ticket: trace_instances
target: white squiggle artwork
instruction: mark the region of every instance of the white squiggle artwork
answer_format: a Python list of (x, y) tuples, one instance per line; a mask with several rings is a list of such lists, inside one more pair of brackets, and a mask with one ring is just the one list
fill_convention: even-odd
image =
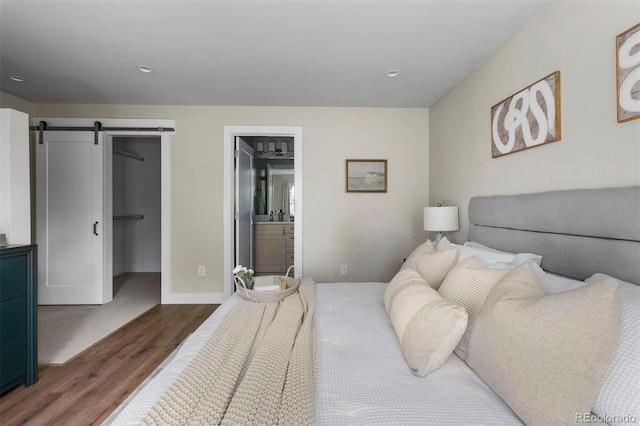
[(492, 157), (497, 157), (524, 149), (560, 140), (560, 114), (559, 103), (560, 73), (557, 71), (492, 107), (491, 111), (492, 147)]
[(617, 52), (617, 76), (618, 122), (622, 122), (638, 118), (640, 118), (640, 24), (639, 24), (617, 36), (616, 40)]

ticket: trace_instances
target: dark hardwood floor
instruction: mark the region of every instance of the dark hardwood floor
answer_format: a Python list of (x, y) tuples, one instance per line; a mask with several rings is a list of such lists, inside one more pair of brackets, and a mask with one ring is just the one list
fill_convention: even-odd
[(105, 338), (61, 366), (40, 366), (38, 382), (29, 387), (20, 386), (0, 397), (0, 424), (4, 426), (21, 424), (34, 425), (89, 425), (100, 424), (180, 343), (204, 321), (220, 305), (157, 305), (147, 312)]

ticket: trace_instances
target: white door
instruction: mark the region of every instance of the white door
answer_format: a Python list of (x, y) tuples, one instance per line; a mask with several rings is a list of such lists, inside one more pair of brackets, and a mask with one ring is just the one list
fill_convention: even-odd
[(98, 145), (94, 144), (94, 132), (74, 132), (45, 131), (43, 144), (36, 143), (36, 238), (38, 246), (38, 304), (103, 304), (104, 259), (103, 255), (104, 227), (103, 199), (104, 195), (103, 172), (104, 144), (101, 132)]
[(253, 149), (244, 141), (240, 138), (236, 136), (236, 154), (237, 152), (235, 172), (236, 177), (235, 194), (236, 216), (235, 227), (236, 264), (240, 264), (249, 268), (253, 268), (253, 211), (254, 189), (253, 162)]

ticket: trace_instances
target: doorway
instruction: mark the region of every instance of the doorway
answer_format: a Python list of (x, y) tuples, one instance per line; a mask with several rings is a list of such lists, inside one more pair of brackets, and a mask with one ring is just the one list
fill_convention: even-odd
[(234, 240), (235, 248), (234, 265), (241, 265), (254, 270), (256, 275), (285, 275), (289, 267), (295, 263), (294, 247), (295, 243), (294, 227), (295, 215), (295, 205), (294, 142), (293, 137), (259, 136), (248, 136), (244, 135), (235, 137), (235, 209), (237, 213), (234, 224)]
[(156, 136), (119, 136), (112, 139), (112, 209), (113, 213), (112, 232), (112, 254), (113, 300), (130, 299), (129, 303), (137, 303), (148, 305), (155, 301), (160, 302), (161, 286), (161, 153), (160, 138)]
[[(302, 128), (297, 126), (224, 126), (223, 147), (223, 227), (223, 242), (224, 246), (223, 259), (223, 290), (225, 299), (233, 294), (233, 286), (232, 271), (236, 263), (236, 231), (240, 214), (237, 209), (236, 190), (237, 185), (236, 166), (236, 143), (236, 138), (241, 137), (255, 141), (256, 145), (252, 147), (253, 151), (260, 151), (267, 152), (271, 147), (263, 145), (260, 148), (257, 144), (259, 138), (290, 138), (293, 146), (294, 179), (295, 185), (290, 186), (292, 190), (290, 194), (293, 201), (292, 209), (295, 213), (295, 219), (292, 223), (294, 244), (293, 253), (296, 277), (302, 276), (302, 225), (303, 221), (302, 208)], [(253, 189), (253, 197), (252, 208), (253, 212), (259, 212), (261, 204), (256, 195), (257, 184)], [(266, 198), (262, 207), (264, 213), (270, 213), (266, 206)], [(277, 148), (281, 152), (283, 148), (274, 146), (274, 155)]]

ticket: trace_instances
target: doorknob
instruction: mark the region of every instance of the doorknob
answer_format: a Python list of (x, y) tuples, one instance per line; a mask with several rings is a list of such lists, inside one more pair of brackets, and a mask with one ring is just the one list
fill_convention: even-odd
[(93, 234), (97, 236), (98, 234), (97, 230), (98, 222), (95, 222), (93, 225)]

